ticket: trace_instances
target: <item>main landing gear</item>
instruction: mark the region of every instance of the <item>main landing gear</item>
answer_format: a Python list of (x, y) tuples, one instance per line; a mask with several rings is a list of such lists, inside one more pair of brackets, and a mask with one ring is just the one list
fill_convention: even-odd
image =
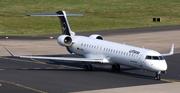
[(92, 71), (92, 67), (93, 68), (91, 64), (85, 64), (87, 65), (83, 65), (85, 66), (83, 67), (85, 71)]
[(113, 72), (117, 72), (121, 71), (121, 68), (119, 64), (116, 64), (112, 65), (112, 70)]
[[(112, 71), (115, 72), (120, 72), (121, 70), (121, 66), (118, 64), (113, 64), (112, 67)], [(87, 71), (92, 71), (93, 69), (92, 65), (90, 64), (85, 64), (83, 67), (84, 70)]]

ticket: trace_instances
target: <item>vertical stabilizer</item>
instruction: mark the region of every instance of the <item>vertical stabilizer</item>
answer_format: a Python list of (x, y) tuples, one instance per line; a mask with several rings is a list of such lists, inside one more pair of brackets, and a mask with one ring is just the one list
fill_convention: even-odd
[(55, 13), (59, 14), (64, 16), (58, 16), (60, 20), (60, 24), (62, 29), (62, 34), (65, 35), (69, 35), (70, 36), (75, 35), (75, 32), (72, 31), (69, 25), (65, 11), (59, 11)]

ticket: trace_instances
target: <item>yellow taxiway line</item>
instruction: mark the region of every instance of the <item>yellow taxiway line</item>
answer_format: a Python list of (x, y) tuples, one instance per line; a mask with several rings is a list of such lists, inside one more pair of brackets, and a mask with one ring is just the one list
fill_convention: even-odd
[(33, 88), (20, 84), (13, 82), (2, 80), (0, 80), (0, 82), (11, 84), (16, 86), (20, 87), (33, 91), (40, 93), (47, 93), (47, 92)]

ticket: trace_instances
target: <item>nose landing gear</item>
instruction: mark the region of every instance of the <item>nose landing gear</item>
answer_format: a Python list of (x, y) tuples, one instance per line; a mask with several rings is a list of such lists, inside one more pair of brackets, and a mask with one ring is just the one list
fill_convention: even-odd
[(155, 79), (157, 80), (161, 80), (160, 73), (161, 75), (161, 71), (157, 72), (156, 73)]

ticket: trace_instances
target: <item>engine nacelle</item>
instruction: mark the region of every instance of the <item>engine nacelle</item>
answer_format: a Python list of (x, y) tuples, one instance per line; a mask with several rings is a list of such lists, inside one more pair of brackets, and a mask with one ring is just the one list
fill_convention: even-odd
[(89, 37), (101, 40), (103, 40), (103, 37), (101, 35), (97, 34), (93, 34), (89, 36)]
[(62, 46), (71, 46), (72, 44), (72, 38), (68, 35), (60, 35), (57, 40), (58, 44)]

